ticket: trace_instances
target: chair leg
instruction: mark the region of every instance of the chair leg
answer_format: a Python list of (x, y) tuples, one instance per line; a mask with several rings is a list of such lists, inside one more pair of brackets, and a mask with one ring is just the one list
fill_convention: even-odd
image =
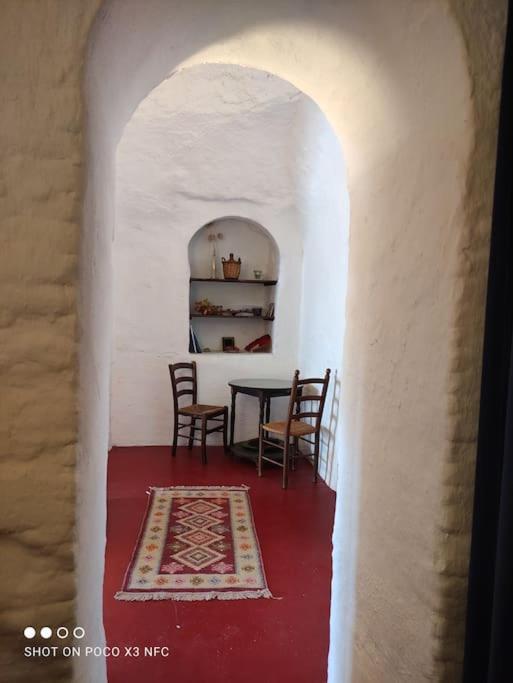
[(201, 453), (202, 463), (205, 464), (207, 463), (207, 457), (206, 444), (207, 436), (206, 432), (207, 428), (207, 421), (204, 416), (201, 420)]
[(262, 477), (262, 467), (263, 445), (263, 427), (261, 424), (259, 427), (259, 444), (257, 460), (257, 472), (259, 477)]
[(317, 433), (315, 437), (314, 456), (314, 475), (313, 479), (314, 483), (317, 483), (318, 479), (318, 471), (319, 453), (320, 443), (319, 436)]
[(223, 446), (225, 454), (229, 454), (228, 443), (228, 433), (227, 435), (228, 427), (228, 409), (226, 406), (224, 411), (223, 418)]
[(174, 418), (173, 437), (171, 452), (172, 456), (175, 457), (176, 455), (177, 446), (178, 432), (178, 417), (176, 414)]
[(195, 417), (191, 417), (190, 420), (190, 427), (188, 445), (188, 449), (192, 451), (194, 434), (195, 421)]
[(291, 470), (295, 472), (296, 466), (296, 459), (298, 451), (298, 438), (294, 436), (293, 443), (293, 449), (291, 455)]
[(289, 458), (289, 441), (287, 438), (284, 443), (283, 462), (283, 475), (282, 488), (287, 490), (288, 484), (288, 480)]

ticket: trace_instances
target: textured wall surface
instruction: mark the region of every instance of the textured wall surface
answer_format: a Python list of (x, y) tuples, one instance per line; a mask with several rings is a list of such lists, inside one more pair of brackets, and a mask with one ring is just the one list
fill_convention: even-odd
[[(363, 305), (349, 308), (359, 328), (347, 348), (366, 350), (356, 356), (350, 397), (359, 407), (347, 457), (361, 460), (360, 547), (354, 548), (349, 486), (338, 513), (336, 569), (332, 680), (342, 680), (354, 648), (353, 680), (360, 683), (457, 679), (460, 661), (479, 378), (482, 314), (490, 215), (499, 75), (506, 1), (450, 2), (464, 35), (466, 52), (444, 3), (383, 2), (312, 3), (262, 2), (241, 13), (240, 3), (222, 2), (213, 17), (204, 2), (125, 2), (109, 4), (118, 14), (103, 12), (100, 19), (124, 44), (113, 61), (104, 46), (105, 68), (96, 75), (110, 90), (96, 121), (118, 118), (111, 130), (119, 133), (140, 99), (170, 71), (197, 51), (197, 60), (241, 62), (279, 74), (319, 102), (341, 136), (348, 163), (352, 210), (352, 276), (361, 286)], [(76, 274), (83, 182), (81, 75), (87, 31), (98, 0), (4, 0), (0, 6), (1, 147), (0, 206), (2, 224), (0, 364), (2, 387), (2, 504), (1, 569), (2, 672), (8, 670), (7, 681), (60, 681), (70, 677), (69, 662), (30, 662), (21, 656), (23, 626), (71, 623), (74, 615), (73, 544), (76, 419)], [(94, 441), (94, 466), (80, 470), (89, 481), (84, 490), (78, 560), (79, 592), (84, 614), (96, 610), (95, 638), (101, 639), (101, 577), (104, 519), (101, 506), (106, 439)], [(109, 349), (98, 344), (90, 364), (102, 381), (88, 395), (90, 410), (99, 405), (98, 423), (105, 422), (109, 367), (95, 361)], [(342, 591), (355, 577), (344, 571), (348, 554), (359, 551), (355, 648), (344, 635), (343, 613), (350, 628), (353, 603)], [(383, 321), (375, 316), (384, 303), (406, 288), (407, 301)], [(441, 357), (418, 374), (418, 355), (441, 342)], [(385, 259), (400, 268), (397, 278), (376, 278), (374, 268)], [(101, 211), (97, 245), (108, 247), (108, 207)], [(102, 682), (101, 664), (94, 674), (84, 662), (83, 681)], [(405, 154), (422, 139), (425, 164)], [(432, 259), (429, 277), (415, 287), (424, 258)], [(372, 212), (382, 188), (391, 196), (378, 215)], [(98, 272), (106, 265), (90, 251), (87, 265)], [(95, 150), (109, 162), (108, 144)], [(90, 297), (89, 304), (102, 304), (101, 293)], [(128, 106), (117, 103), (125, 86)], [(142, 74), (141, 84), (122, 75)], [(94, 523), (86, 517), (100, 504)], [(443, 204), (444, 216), (429, 211)], [(385, 373), (375, 380), (379, 361)], [(441, 230), (429, 242), (429, 230)], [(361, 437), (374, 433), (374, 443)]]
[[(342, 154), (333, 130), (317, 106), (290, 84), (269, 73), (233, 65), (208, 64), (178, 71), (145, 97), (125, 128), (116, 154), (116, 223), (113, 250), (114, 332), (111, 393), (111, 442), (116, 445), (169, 444), (172, 421), (170, 387), (167, 364), (188, 358), (189, 292), (189, 249), (192, 274), (210, 277), (211, 245), (198, 227), (212, 219), (226, 215), (244, 216), (264, 226), (271, 238), (246, 225), (244, 231), (236, 220), (220, 221), (212, 229), (225, 235), (218, 245), (218, 260), (232, 252), (242, 257), (242, 277), (253, 277), (253, 267), (267, 268), (269, 245), (275, 245), (280, 274), (277, 287), (225, 287), (194, 282), (192, 301), (204, 298), (229, 306), (264, 305), (264, 297), (276, 303), (272, 354), (202, 354), (193, 356), (198, 365), (201, 401), (217, 405), (230, 404), (229, 380), (242, 376), (290, 378), (296, 367), (315, 377), (330, 365), (333, 373), (323, 424), (320, 472), (336, 485), (333, 467), (338, 421), (338, 396), (341, 388), (336, 376), (342, 362), (343, 293), (347, 270), (348, 201), (341, 190), (345, 184)], [(202, 346), (219, 350), (222, 336), (234, 336), (239, 348), (268, 331), (270, 325), (256, 321), (192, 320)], [(258, 417), (258, 402), (240, 395), (237, 400), (236, 440), (254, 437)], [(274, 420), (283, 417), (288, 399), (273, 401)]]
[[(238, 377), (291, 376), (297, 358), (300, 299), (294, 296), (301, 283), (302, 239), (298, 218), (292, 133), (308, 99), (289, 84), (267, 73), (232, 65), (210, 64), (181, 70), (165, 80), (143, 100), (124, 129), (116, 154), (116, 223), (113, 250), (114, 280), (114, 333), (111, 404), (111, 442), (117, 445), (170, 443), (171, 397), (167, 364), (188, 358), (189, 296), (189, 244), (199, 227), (221, 216), (243, 216), (263, 226), (275, 240), (280, 258), (279, 287), (273, 290), (277, 313), (273, 329), (273, 353), (264, 355), (196, 354), (202, 402), (218, 405), (230, 404), (229, 380)], [(193, 321), (202, 345), (206, 345), (205, 331), (214, 325), (218, 335), (207, 344), (214, 349), (221, 347), (221, 337), (234, 335), (239, 346), (265, 333), (264, 326), (253, 321), (206, 321)], [(235, 296), (233, 305), (251, 303), (251, 295), (262, 295), (262, 287), (212, 287), (194, 284), (198, 296), (220, 304)], [(241, 395), (238, 400), (237, 439), (253, 437), (258, 418), (257, 402)], [(219, 258), (233, 252), (246, 263), (257, 256), (227, 232), (218, 246)], [(208, 273), (208, 241), (204, 262)]]
[(53, 658), (36, 662), (23, 658), (23, 627), (70, 625), (74, 620), (75, 581), (73, 552), (75, 512), (75, 453), (77, 434), (76, 378), (77, 262), (83, 191), (83, 137), (82, 71), (88, 33), (98, 2), (29, 1), (4, 0), (0, 5), (0, 155), (2, 159), (0, 171), (0, 367), (1, 401), (0, 430), (2, 460), (0, 508), (1, 529), (0, 546), (0, 613), (1, 645), (0, 678), (4, 681), (58, 681), (71, 679), (71, 662)]
[(477, 130), (467, 173), (465, 204), (466, 222), (458, 243), (459, 256), (453, 307), (451, 345), (452, 349), (451, 370), (448, 382), (447, 403), (449, 418), (447, 446), (442, 477), (442, 495), (438, 519), (435, 564), (437, 579), (434, 624), (435, 645), (434, 658), (434, 677), (445, 683), (461, 680), (468, 568), (471, 532), (475, 454), (477, 437), (482, 348), (492, 206), (502, 62), (507, 8), (507, 0), (471, 0), (451, 0), (450, 5), (462, 31), (468, 53), (468, 66), (473, 92), (473, 113)]
[[(238, 2), (223, 0), (211, 14), (208, 2), (175, 3), (153, 0), (142, 6), (131, 2), (108, 2), (97, 26), (91, 64), (91, 99), (95, 104), (92, 135), (101, 139), (106, 156), (106, 129), (111, 134), (111, 154), (134, 110), (155, 86), (180, 67), (209, 62), (238, 63), (277, 74), (311, 97), (326, 115), (341, 141), (346, 163), (350, 203), (349, 272), (341, 408), (341, 464), (339, 468), (337, 520), (334, 536), (334, 571), (330, 681), (348, 680), (353, 659), (353, 680), (409, 681), (433, 676), (433, 615), (436, 598), (435, 523), (440, 509), (443, 467), (448, 431), (447, 388), (452, 359), (451, 334), (459, 256), (459, 237), (465, 229), (466, 178), (474, 139), (472, 93), (465, 48), (459, 28), (444, 2), (414, 3), (403, 0), (313, 4), (280, 0), (248, 5), (242, 13)], [(105, 231), (112, 230), (111, 216), (105, 216)]]

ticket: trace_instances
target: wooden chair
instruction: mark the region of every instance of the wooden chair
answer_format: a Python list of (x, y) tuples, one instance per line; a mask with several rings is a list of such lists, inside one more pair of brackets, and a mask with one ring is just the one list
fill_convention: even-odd
[[(223, 447), (227, 451), (227, 441), (228, 407), (201, 404), (197, 403), (197, 379), (196, 362), (189, 363), (183, 362), (169, 365), (169, 369), (172, 387), (174, 414), (174, 427), (173, 431), (172, 456), (176, 456), (177, 441), (179, 437), (188, 438), (188, 448), (192, 449), (193, 441), (199, 441), (201, 445), (201, 455), (203, 464), (207, 462), (206, 445), (207, 435), (219, 431), (223, 431)], [(185, 406), (179, 406), (179, 400), (184, 394), (192, 397), (192, 403)], [(180, 422), (181, 417), (190, 417), (190, 422)], [(208, 422), (221, 423), (209, 429)], [(186, 428), (189, 432), (187, 436), (179, 433)], [(194, 436), (198, 430), (201, 434), (200, 439)], [(200, 420), (200, 427), (196, 426), (196, 420)], [(177, 374), (181, 371), (185, 371), (184, 374)], [(179, 387), (185, 385), (184, 389)]]
[[(260, 425), (258, 458), (257, 462), (258, 476), (262, 477), (262, 460), (281, 466), (283, 470), (283, 489), (287, 489), (289, 468), (295, 470), (295, 461), (297, 457), (305, 457), (313, 461), (314, 473), (314, 482), (318, 481), (318, 469), (321, 422), (329, 383), (330, 369), (326, 369), (324, 378), (299, 379), (299, 370), (295, 371), (290, 398), (287, 419), (283, 421), (270, 422)], [(283, 451), (283, 462), (265, 456), (264, 445), (270, 445)], [(303, 454), (299, 452), (298, 445), (299, 439), (313, 445), (313, 453)], [(308, 386), (320, 386), (320, 394), (304, 393), (304, 388)], [(312, 404), (309, 410), (303, 410), (302, 405), (307, 402), (316, 403), (316, 409)], [(271, 434), (275, 440), (270, 441), (266, 434)], [(305, 417), (314, 423), (304, 422)], [(307, 438), (307, 436), (313, 437), (313, 441)]]

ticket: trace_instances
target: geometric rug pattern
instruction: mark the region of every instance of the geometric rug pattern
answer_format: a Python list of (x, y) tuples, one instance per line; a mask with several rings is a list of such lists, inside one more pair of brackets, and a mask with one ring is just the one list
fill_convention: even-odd
[(247, 488), (243, 486), (216, 487), (183, 487), (151, 488), (146, 513), (130, 564), (126, 573), (122, 590), (114, 596), (119, 600), (199, 600), (222, 599), (227, 600), (251, 598), (272, 597), (267, 585)]

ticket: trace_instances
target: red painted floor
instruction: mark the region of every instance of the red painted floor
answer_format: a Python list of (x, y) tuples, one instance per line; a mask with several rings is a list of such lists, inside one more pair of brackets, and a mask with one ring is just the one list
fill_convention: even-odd
[[(335, 495), (326, 485), (311, 483), (311, 467), (304, 461), (291, 476), (288, 491), (281, 490), (281, 469), (270, 467), (259, 480), (252, 464), (225, 456), (221, 449), (209, 448), (209, 465), (201, 466), (198, 453), (179, 449), (176, 459), (171, 459), (168, 447), (113, 448), (110, 454), (108, 468), (108, 518), (104, 604), (104, 620), (109, 646), (116, 646), (170, 646), (170, 657), (121, 657), (108, 659), (108, 683), (229, 683), (237, 681), (248, 683), (321, 683), (326, 680), (331, 569), (331, 540)], [(146, 490), (150, 486), (249, 484), (251, 501), (269, 587), (278, 600), (265, 599), (228, 601), (182, 602), (169, 601), (125, 602), (113, 600), (114, 593), (119, 590), (135, 544), (147, 502)]]

